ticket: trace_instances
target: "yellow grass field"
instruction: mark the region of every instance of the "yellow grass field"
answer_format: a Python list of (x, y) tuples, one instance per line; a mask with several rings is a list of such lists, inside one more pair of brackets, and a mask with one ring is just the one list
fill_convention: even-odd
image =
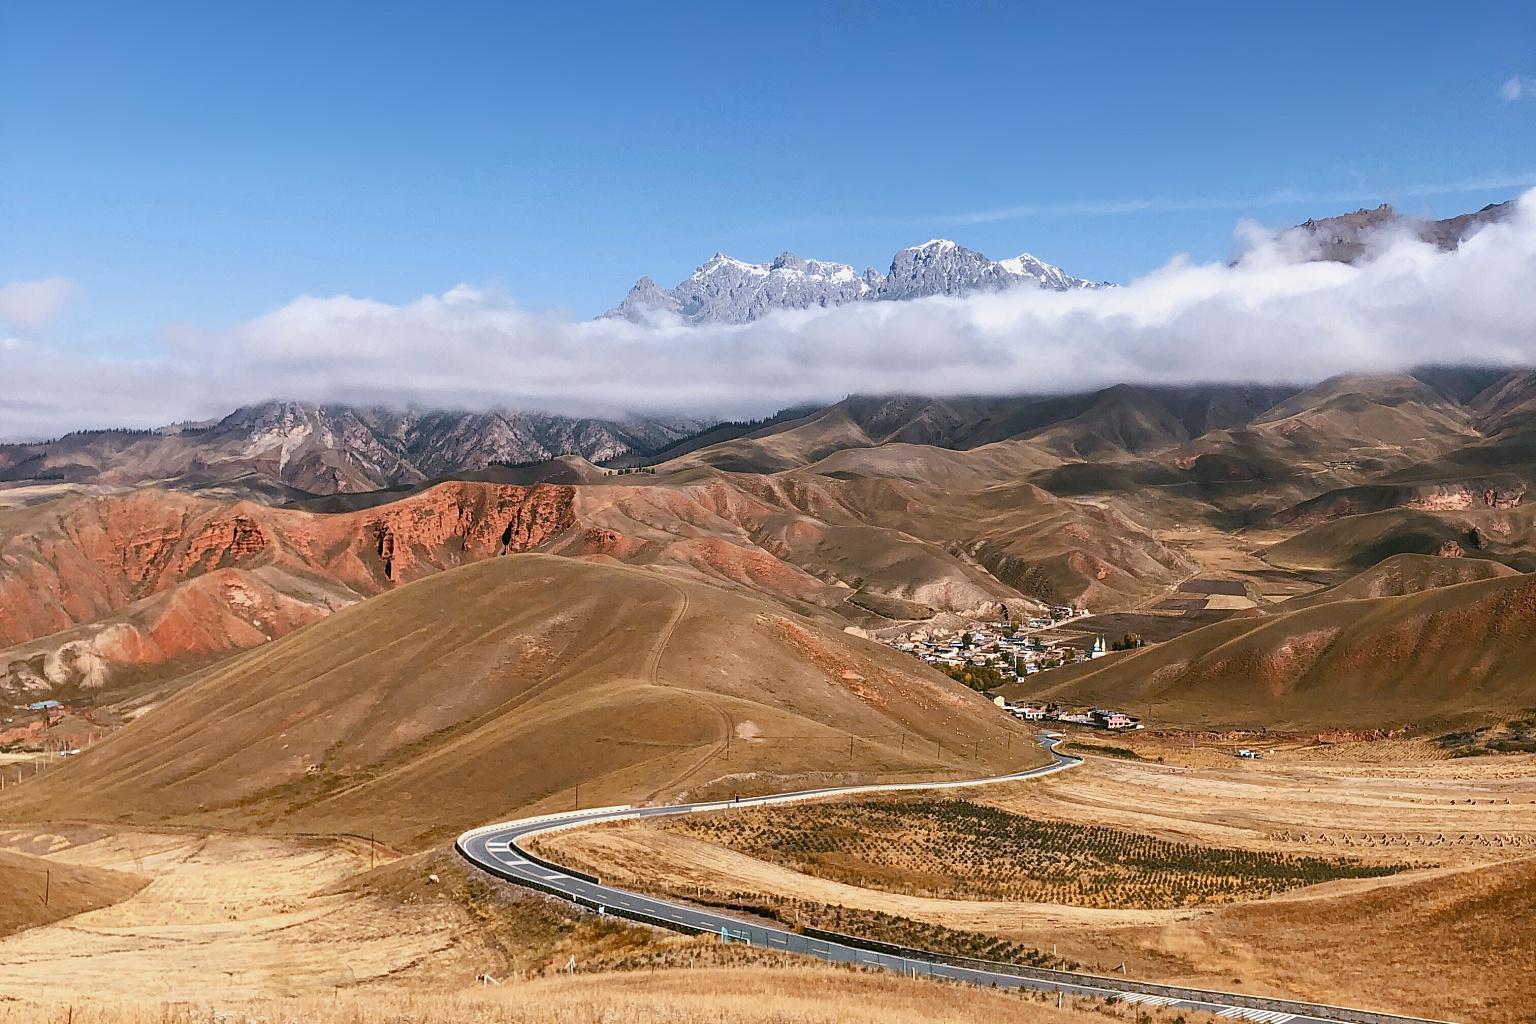
[[(1138, 1019), (1132, 1007), (1110, 1007), (1099, 1001), (1070, 1000), (1059, 1010), (1053, 997), (1022, 993), (1005, 993), (822, 966), (798, 965), (663, 970), (643, 973), (559, 976), (466, 991), (414, 994), (399, 992), (352, 992), (310, 999), (97, 1006), (38, 1008), (0, 1005), (0, 1024), (279, 1024), (890, 1024), (893, 1020), (908, 1024), (1079, 1024)], [(1142, 1010), (1139, 1019), (1150, 1024), (1173, 1021), (1174, 1014)], [(1185, 1012), (1181, 1018), (1194, 1024), (1216, 1018)]]
[(1340, 750), (1292, 749), (1255, 764), (1197, 749), (1186, 764), (1170, 763), (1175, 749), (1152, 742), (1143, 763), (1095, 756), (1084, 766), (1037, 782), (986, 789), (967, 798), (1037, 818), (1119, 828), (1189, 843), (1355, 859), (1410, 868), (1392, 876), (1333, 881), (1214, 908), (1136, 909), (997, 900), (979, 892), (952, 899), (921, 895), (848, 883), (862, 868), (855, 856), (840, 863), (836, 878), (818, 877), (652, 823), (565, 832), (542, 841), (545, 850), (568, 862), (601, 868), (606, 880), (771, 907), (799, 901), (893, 915), (954, 929), (983, 932), (1108, 971), (1123, 963), (1130, 975), (1210, 987), (1299, 997), (1487, 1024), (1525, 1022), (1536, 988), (1527, 957), (1536, 935), (1536, 794), (1529, 755), (1436, 761), (1421, 743), (1352, 744), (1376, 749), (1370, 761)]

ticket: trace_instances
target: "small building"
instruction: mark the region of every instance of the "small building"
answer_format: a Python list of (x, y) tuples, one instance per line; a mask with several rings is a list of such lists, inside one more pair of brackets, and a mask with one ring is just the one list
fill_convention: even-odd
[(1121, 730), (1134, 728), (1139, 724), (1136, 719), (1122, 712), (1108, 709), (1094, 709), (1088, 713), (1094, 725), (1111, 730)]

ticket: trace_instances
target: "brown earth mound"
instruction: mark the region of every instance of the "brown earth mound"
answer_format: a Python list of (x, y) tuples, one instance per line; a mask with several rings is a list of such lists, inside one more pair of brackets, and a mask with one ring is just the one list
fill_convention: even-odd
[(1536, 705), (1536, 577), (1517, 575), (1438, 588), (1402, 596), (1329, 602), (1290, 612), (1229, 619), (1156, 646), (1047, 674), (1005, 691), (1020, 696), (1124, 707), (1160, 726), (1307, 729), (1336, 727), (1391, 728), (1486, 720)]
[(1364, 570), (1396, 554), (1456, 555), (1500, 561), (1520, 571), (1536, 571), (1536, 507), (1523, 506), (1503, 509), (1475, 509), (1464, 511), (1429, 511), (1401, 508), (1345, 517), (1318, 524), (1264, 550), (1263, 559), (1276, 567), (1291, 569), (1335, 569)]
[(1401, 596), (1454, 585), (1517, 575), (1517, 571), (1493, 560), (1404, 553), (1388, 558), (1367, 570), (1336, 586), (1289, 599), (1277, 607), (1282, 613), (1334, 602)]
[(368, 833), (405, 845), (450, 836), (467, 825), (517, 813), (676, 795), (799, 788), (831, 779), (971, 774), (1044, 760), (1026, 732), (987, 701), (905, 656), (721, 588), (632, 568), (540, 555), (518, 555), (444, 572), (351, 607), (267, 647), (230, 660), (57, 770), (5, 794), (0, 810), (8, 818), (184, 821), (314, 831)]
[(54, 861), (0, 849), (0, 937), (113, 904), (130, 896), (148, 884), (148, 878), (122, 872)]

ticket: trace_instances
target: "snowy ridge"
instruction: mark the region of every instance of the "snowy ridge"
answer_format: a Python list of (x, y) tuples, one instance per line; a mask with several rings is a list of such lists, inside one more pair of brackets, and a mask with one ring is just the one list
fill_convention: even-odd
[(848, 264), (803, 258), (786, 251), (769, 264), (748, 263), (718, 252), (673, 289), (660, 288), (650, 277), (642, 277), (618, 306), (603, 314), (603, 318), (623, 318), (641, 322), (672, 314), (692, 323), (746, 323), (779, 309), (827, 308), (856, 301), (897, 300), (935, 295), (956, 296), (1028, 285), (1058, 292), (1098, 286), (1027, 254), (996, 262), (949, 239), (935, 239), (896, 253), (885, 276), (870, 267), (861, 274)]

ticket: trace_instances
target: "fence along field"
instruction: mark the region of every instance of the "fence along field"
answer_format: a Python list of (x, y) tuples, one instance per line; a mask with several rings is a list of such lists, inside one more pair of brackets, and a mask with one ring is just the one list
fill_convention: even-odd
[(694, 815), (661, 827), (830, 880), (909, 895), (953, 899), (996, 899), (1100, 907), (1159, 909), (1220, 904), (1264, 897), (1335, 879), (1382, 877), (1416, 866), (1195, 845), (1119, 829), (1041, 820), (961, 799), (860, 801)]

